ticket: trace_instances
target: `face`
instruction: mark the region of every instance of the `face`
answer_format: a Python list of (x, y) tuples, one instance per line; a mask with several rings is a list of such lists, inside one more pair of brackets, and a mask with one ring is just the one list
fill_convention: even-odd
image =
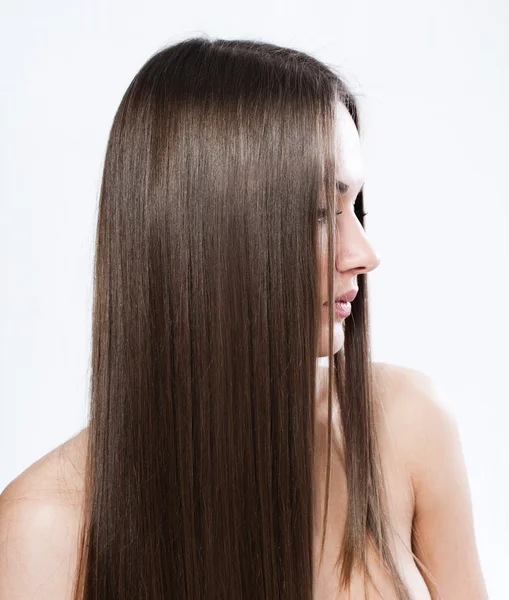
[[(357, 274), (370, 272), (380, 264), (380, 259), (371, 245), (355, 212), (355, 201), (364, 183), (363, 166), (361, 156), (360, 140), (355, 124), (346, 107), (340, 102), (338, 108), (335, 134), (337, 163), (336, 164), (336, 179), (340, 188), (348, 187), (343, 193), (339, 190), (336, 194), (336, 212), (342, 211), (341, 215), (334, 215), (336, 226), (336, 238), (334, 274), (334, 299), (352, 289), (358, 290)], [(318, 231), (318, 269), (320, 296), (322, 300), (321, 315), (321, 328), (319, 338), (318, 364), (323, 366), (328, 364), (328, 306), (322, 304), (327, 302), (327, 224), (325, 220), (317, 223)], [(334, 354), (340, 350), (344, 342), (344, 324), (348, 316), (337, 315), (334, 310), (333, 349)], [(319, 358), (325, 356), (325, 361)]]

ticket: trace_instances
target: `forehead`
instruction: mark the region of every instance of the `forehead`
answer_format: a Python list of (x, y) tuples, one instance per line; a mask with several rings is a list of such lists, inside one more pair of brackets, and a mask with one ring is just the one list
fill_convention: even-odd
[(337, 103), (335, 130), (336, 160), (336, 178), (353, 188), (358, 188), (364, 181), (364, 171), (361, 150), (361, 144), (359, 135), (354, 122), (348, 110), (342, 102)]

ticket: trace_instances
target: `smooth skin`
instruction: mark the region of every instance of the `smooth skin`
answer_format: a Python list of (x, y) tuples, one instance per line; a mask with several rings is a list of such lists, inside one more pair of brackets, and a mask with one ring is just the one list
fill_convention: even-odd
[[(412, 529), (413, 551), (434, 575), (443, 600), (484, 600), (488, 598), (476, 546), (470, 492), (458, 428), (442, 390), (426, 375), (416, 370), (384, 363), (374, 363), (374, 369), (380, 382), (380, 399), (386, 416), (382, 439), (390, 439), (405, 497), (410, 498), (405, 528)], [(83, 474), (88, 428), (79, 433), (31, 465), (8, 485), (0, 496), (0, 600), (69, 600), (76, 566), (76, 546), (80, 522), (80, 511), (83, 494)], [(343, 211), (336, 222), (340, 232), (335, 257), (335, 291), (342, 293), (357, 286), (356, 275), (374, 270), (381, 263), (354, 212), (354, 203), (363, 182), (363, 174), (359, 135), (345, 106), (339, 105), (337, 124), (338, 156), (338, 179), (350, 186), (347, 194), (338, 197), (338, 209)], [(327, 366), (326, 362), (328, 330), (327, 311), (324, 310), (318, 362), (317, 400), (319, 425), (326, 422)], [(415, 599), (437, 599), (430, 584), (429, 596), (412, 560), (410, 567), (405, 568)], [(320, 284), (323, 301), (327, 300), (326, 244), (319, 251)], [(334, 326), (334, 353), (340, 350), (344, 342), (343, 322), (338, 319)], [(322, 582), (317, 587), (316, 600), (333, 600), (334, 591)], [(394, 595), (384, 591), (386, 600), (396, 600)], [(338, 514), (343, 514), (343, 507), (338, 499)], [(369, 600), (378, 597), (370, 592)], [(335, 497), (341, 499), (339, 487)], [(384, 454), (388, 443), (381, 448)], [(362, 596), (352, 595), (352, 600)]]
[[(442, 596), (442, 600), (482, 600), (488, 598), (476, 545), (470, 491), (457, 423), (442, 390), (426, 375), (416, 370), (382, 363), (375, 365), (379, 376), (383, 376), (385, 392), (381, 399), (388, 422), (388, 436), (398, 436), (395, 444), (402, 459), (401, 466), (408, 472), (414, 508), (412, 528), (412, 550), (433, 574)], [(336, 178), (350, 187), (345, 194), (338, 194), (336, 235), (334, 297), (354, 288), (358, 290), (357, 275), (370, 272), (378, 267), (381, 261), (368, 239), (354, 209), (356, 199), (365, 182), (360, 139), (354, 122), (345, 106), (339, 103), (336, 126), (337, 162)], [(322, 310), (322, 328), (319, 344), (317, 391), (318, 427), (322, 427), (327, 422), (328, 354), (328, 308)], [(327, 302), (327, 228), (322, 225), (318, 258), (322, 302)], [(344, 343), (344, 319), (335, 317), (333, 333), (333, 353), (339, 352)], [(337, 407), (337, 395), (333, 395), (333, 433), (341, 446)], [(437, 599), (427, 577), (423, 574), (433, 600)], [(324, 450), (317, 463), (317, 470), (325, 460)], [(421, 597), (416, 585), (415, 597)]]

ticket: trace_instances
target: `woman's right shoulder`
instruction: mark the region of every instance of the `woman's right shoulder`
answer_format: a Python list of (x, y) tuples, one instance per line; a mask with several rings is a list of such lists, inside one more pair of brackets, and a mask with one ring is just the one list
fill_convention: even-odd
[(36, 461), (9, 483), (0, 496), (0, 599), (23, 600), (30, 598), (41, 600), (70, 600), (76, 564), (83, 493), (83, 486), (88, 427)]

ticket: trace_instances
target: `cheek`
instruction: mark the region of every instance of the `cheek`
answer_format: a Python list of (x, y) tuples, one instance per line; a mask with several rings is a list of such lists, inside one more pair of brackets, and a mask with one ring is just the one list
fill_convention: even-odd
[(326, 251), (320, 251), (317, 258), (317, 271), (319, 280), (322, 287), (326, 285), (327, 275), (327, 255)]
[(327, 245), (328, 247), (327, 241), (327, 237), (325, 233), (322, 232), (318, 234), (317, 253), (319, 262), (326, 264), (327, 258), (327, 251), (328, 253)]
[(317, 265), (318, 271), (320, 278), (327, 278), (328, 260), (328, 253), (327, 242), (319, 245), (317, 249)]

